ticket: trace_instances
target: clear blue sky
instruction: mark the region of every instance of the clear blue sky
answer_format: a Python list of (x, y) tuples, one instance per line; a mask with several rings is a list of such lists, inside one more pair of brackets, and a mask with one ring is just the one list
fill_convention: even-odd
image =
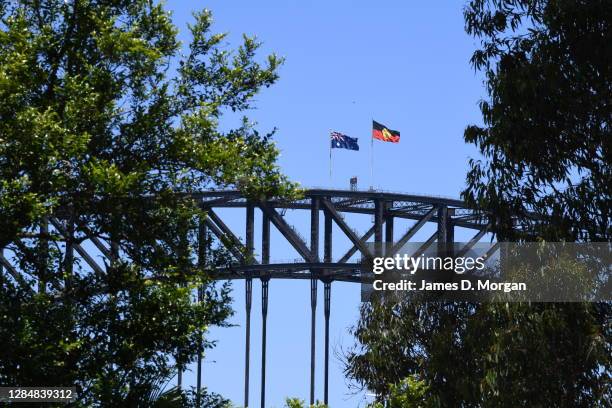
[[(262, 132), (278, 127), (277, 144), (282, 153), (279, 164), (286, 174), (304, 186), (329, 186), (348, 189), (350, 176), (358, 176), (360, 188), (370, 187), (370, 135), (372, 118), (402, 132), (400, 145), (375, 142), (374, 187), (386, 190), (457, 197), (464, 185), (468, 157), (478, 157), (475, 148), (462, 142), (463, 129), (467, 124), (481, 122), (477, 104), (485, 94), (481, 78), (469, 65), (469, 57), (478, 44), (463, 31), (462, 1), (282, 1), (234, 2), (217, 0), (204, 2), (172, 0), (167, 3), (186, 41), (185, 26), (195, 8), (210, 8), (215, 16), (214, 31), (230, 32), (228, 48), (238, 43), (242, 33), (255, 34), (264, 42), (263, 52), (274, 52), (286, 58), (278, 84), (257, 95), (257, 109), (249, 113)], [(267, 407), (282, 407), (285, 396), (296, 396), (307, 400), (309, 387), (309, 281), (271, 281), (268, 326)], [(207, 354), (204, 369), (204, 385), (241, 405), (243, 401), (244, 337), (244, 282), (235, 282), (234, 289), (236, 315), (231, 319), (236, 327), (211, 330), (211, 336), (218, 340), (218, 346)], [(347, 329), (357, 321), (359, 302), (359, 286), (335, 283), (332, 290), (330, 406), (334, 408), (364, 406), (366, 393), (353, 391), (343, 378), (340, 354), (354, 343)], [(260, 367), (260, 285), (257, 280), (254, 284), (250, 406), (259, 407)], [(360, 151), (334, 150), (333, 179), (329, 179), (329, 129), (359, 138)], [(319, 284), (316, 397), (323, 399), (322, 374), (323, 309), (322, 288)], [(291, 259), (297, 256), (275, 234), (272, 244), (272, 259)], [(241, 213), (229, 211), (222, 214), (242, 237)], [(299, 229), (307, 226), (307, 220), (300, 214), (286, 214)], [(349, 247), (349, 243), (338, 239), (333, 252), (338, 256)], [(369, 220), (352, 220), (363, 228)]]

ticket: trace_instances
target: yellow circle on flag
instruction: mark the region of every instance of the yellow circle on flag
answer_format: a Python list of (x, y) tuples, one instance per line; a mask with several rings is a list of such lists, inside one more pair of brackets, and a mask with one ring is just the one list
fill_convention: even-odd
[(387, 128), (383, 128), (382, 133), (384, 139), (387, 140), (392, 138), (392, 135)]

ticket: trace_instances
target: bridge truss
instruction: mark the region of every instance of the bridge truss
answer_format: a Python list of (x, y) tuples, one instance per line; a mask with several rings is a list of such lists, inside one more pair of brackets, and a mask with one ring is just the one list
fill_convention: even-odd
[[(302, 198), (291, 201), (275, 199), (250, 201), (237, 191), (207, 191), (193, 195), (208, 215), (199, 226), (199, 237), (205, 237), (210, 231), (234, 257), (236, 262), (215, 272), (214, 280), (245, 280), (246, 319), (245, 328), (244, 406), (249, 408), (250, 336), (253, 289), (253, 279), (262, 280), (262, 303), (261, 408), (265, 407), (266, 375), (266, 346), (269, 281), (273, 279), (304, 279), (310, 281), (311, 305), (310, 404), (315, 402), (315, 345), (317, 294), (319, 281), (323, 284), (324, 312), (324, 379), (323, 400), (327, 405), (329, 392), (329, 332), (331, 308), (331, 288), (334, 281), (365, 283), (372, 282), (373, 274), (362, 271), (361, 262), (355, 262), (354, 258), (368, 259), (377, 255), (384, 246), (386, 256), (395, 254), (428, 224), (436, 225), (433, 233), (418, 250), (423, 251), (434, 244), (447, 251), (455, 241), (455, 228), (466, 228), (474, 231), (474, 235), (457, 254), (464, 253), (487, 234), (490, 224), (487, 214), (467, 208), (462, 201), (446, 198), (371, 191), (312, 189), (305, 191)], [(75, 231), (67, 220), (59, 216), (50, 218), (40, 228), (40, 236), (56, 237), (55, 241), (65, 240), (64, 262), (69, 273), (78, 257), (96, 273), (103, 274), (105, 269), (95, 259), (98, 255), (111, 262), (120, 255), (117, 243), (108, 243), (86, 232)], [(290, 262), (271, 262), (270, 255), (271, 226), (275, 227), (287, 243), (299, 254), (300, 259)], [(287, 210), (301, 210), (310, 216), (309, 239), (303, 238), (296, 228), (289, 223), (284, 215)], [(221, 214), (224, 208), (235, 208), (244, 210), (242, 233), (232, 230)], [(341, 257), (333, 257), (332, 251), (334, 224), (351, 246)], [(0, 253), (0, 266), (20, 284), (28, 286), (3, 249)], [(370, 225), (365, 233), (358, 233), (345, 214), (365, 214), (370, 216)], [(261, 233), (258, 244), (261, 253), (255, 257), (255, 211), (261, 212)], [(415, 221), (400, 235), (394, 233), (395, 220)], [(201, 389), (202, 357), (200, 353), (197, 363), (197, 389)], [(18, 239), (13, 246), (19, 250), (31, 251)], [(178, 372), (178, 384), (182, 383), (182, 372)], [(42, 253), (48, 251), (48, 247), (38, 249)], [(243, 233), (245, 238), (238, 238)]]
[[(223, 243), (230, 243), (227, 247), (239, 261), (236, 265), (217, 271), (216, 280), (244, 279), (246, 304), (245, 343), (244, 406), (249, 407), (250, 327), (253, 289), (251, 280), (260, 278), (262, 285), (262, 313), (261, 408), (265, 407), (266, 339), (266, 328), (270, 279), (309, 279), (311, 284), (310, 405), (315, 401), (315, 344), (318, 281), (324, 285), (324, 380), (323, 401), (327, 405), (329, 393), (329, 334), (332, 281), (367, 283), (372, 281), (374, 275), (362, 271), (361, 262), (350, 261), (359, 255), (363, 259), (372, 258), (380, 248), (386, 247), (386, 256), (395, 254), (428, 223), (435, 223), (436, 229), (418, 250), (423, 251), (434, 244), (448, 252), (455, 240), (455, 229), (459, 227), (475, 230), (474, 235), (458, 253), (465, 253), (488, 232), (489, 220), (485, 213), (467, 208), (462, 201), (447, 198), (369, 191), (311, 189), (306, 191), (301, 199), (293, 201), (273, 200), (250, 202), (237, 191), (214, 191), (198, 194), (201, 206), (209, 213), (204, 225)], [(270, 263), (270, 230), (272, 224), (301, 258), (293, 262)], [(244, 243), (228, 226), (217, 211), (223, 208), (244, 208)], [(305, 239), (283, 216), (286, 210), (302, 210), (310, 213), (309, 241)], [(333, 223), (352, 245), (339, 259), (332, 257)], [(371, 224), (365, 233), (358, 234), (344, 215), (349, 213), (370, 215)], [(261, 212), (260, 260), (256, 260), (253, 255), (255, 209)], [(413, 224), (395, 240), (395, 219), (414, 220)], [(324, 226), (320, 232), (320, 217)], [(198, 374), (202, 367), (198, 362)], [(320, 243), (324, 249), (320, 254)]]

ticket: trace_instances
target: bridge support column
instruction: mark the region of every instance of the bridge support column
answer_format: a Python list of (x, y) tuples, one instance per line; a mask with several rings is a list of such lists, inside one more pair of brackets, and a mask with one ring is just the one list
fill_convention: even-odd
[(266, 346), (267, 324), (268, 301), (269, 279), (267, 278), (262, 278), (262, 348), (261, 377), (261, 408), (265, 408), (265, 394), (266, 372)]
[(118, 242), (114, 240), (111, 240), (110, 247), (111, 261), (111, 265), (115, 265), (119, 258), (120, 253), (119, 255), (120, 246)]
[[(329, 383), (329, 327), (330, 309), (331, 287), (331, 282), (329, 278), (325, 278), (324, 289), (324, 312), (325, 320), (324, 369), (324, 403), (328, 405)], [(332, 217), (326, 210), (325, 214), (324, 225), (324, 262), (328, 263), (332, 262)]]
[[(261, 378), (261, 408), (265, 408), (265, 394), (266, 372), (266, 345), (267, 323), (268, 301), (269, 279), (268, 277), (261, 277), (262, 285), (262, 347)], [(264, 212), (262, 223), (262, 264), (269, 264), (270, 256), (270, 219)]]
[[(202, 381), (202, 374), (203, 352), (203, 335), (204, 334), (200, 333), (199, 338), (197, 362), (196, 385), (196, 406), (200, 406), (201, 397)], [(200, 304), (203, 300), (203, 295), (204, 289), (202, 285), (198, 289), (198, 294), (197, 299)]]
[[(394, 234), (394, 219), (393, 215), (385, 214), (385, 250), (384, 252), (386, 256), (391, 252), (393, 248)], [(388, 203), (386, 210), (392, 205), (392, 203)]]
[(454, 209), (450, 209), (446, 206), (440, 206), (438, 209), (437, 240), (437, 251), (441, 256), (452, 255), (454, 244), (454, 228), (451, 215), (454, 213)]
[[(318, 282), (314, 271), (311, 271), (311, 354), (310, 377), (310, 405), (314, 405), (315, 391), (315, 365), (316, 343), (316, 318), (317, 292), (317, 286)], [(314, 258), (318, 260), (319, 234), (319, 201), (316, 197), (312, 199), (311, 206), (311, 229), (310, 250), (314, 257)]]
[(325, 349), (324, 354), (325, 358), (324, 363), (324, 404), (328, 406), (329, 386), (329, 327), (331, 307), (331, 281), (326, 281), (324, 284), (324, 305), (325, 327), (325, 343), (324, 347)]
[(310, 405), (314, 405), (315, 383), (315, 362), (316, 340), (316, 315), (317, 293), (317, 279), (313, 278), (311, 281), (311, 356), (310, 379)]
[[(249, 272), (249, 275), (245, 281), (245, 307), (246, 313), (245, 336), (245, 361), (244, 384), (244, 407), (248, 408), (249, 404), (250, 362), (250, 328), (252, 301), (252, 279)], [(249, 203), (246, 209), (246, 238), (247, 260), (248, 264), (252, 263), (254, 246), (254, 209), (253, 205)]]
[(454, 208), (447, 208), (447, 217), (446, 221), (447, 223), (446, 230), (447, 252), (448, 256), (454, 256), (455, 254), (454, 241), (455, 243), (454, 236), (454, 225), (452, 220), (452, 216), (456, 213)]
[(180, 391), (182, 388), (182, 368), (179, 367), (178, 373), (177, 376), (177, 387)]
[[(177, 254), (180, 258), (189, 257), (189, 242), (188, 233), (186, 233), (180, 237), (180, 239), (177, 249), (176, 247)], [(184, 367), (182, 364), (178, 365), (177, 386), (179, 390), (182, 388), (182, 384)], [(185, 284), (181, 282), (180, 286), (185, 286)]]
[(252, 278), (247, 278), (245, 281), (245, 305), (246, 313), (245, 336), (245, 363), (244, 396), (244, 407), (248, 408), (249, 400), (250, 367), (250, 325), (251, 319), (252, 297)]
[(375, 234), (374, 232), (375, 238), (375, 252), (376, 256), (380, 256), (382, 254), (383, 228), (382, 229), (383, 224), (384, 204), (379, 198), (375, 202), (374, 220)]
[(49, 253), (49, 242), (48, 238), (49, 230), (49, 222), (46, 216), (40, 224), (40, 236), (38, 246), (38, 257), (39, 257), (38, 261), (39, 265), (38, 276), (39, 279), (38, 288), (39, 293), (43, 293), (46, 292), (47, 268), (48, 259)]
[[(200, 270), (205, 268), (207, 263), (206, 259), (207, 257), (208, 243), (207, 228), (203, 217), (199, 220), (198, 227), (198, 266)], [(196, 386), (196, 405), (200, 406), (201, 397), (202, 379), (203, 344), (203, 333), (199, 333), (199, 339), (197, 361)], [(199, 285), (197, 296), (198, 304), (204, 301), (204, 285)]]
[(447, 225), (447, 206), (439, 206), (437, 215), (438, 219), (437, 226), (437, 250), (438, 256), (443, 256), (446, 251), (446, 241), (447, 235), (446, 231)]
[(332, 261), (332, 217), (326, 210), (324, 220), (324, 262), (328, 263)]
[(74, 261), (74, 248), (73, 244), (74, 238), (74, 229), (73, 218), (74, 217), (70, 216), (67, 221), (66, 231), (68, 235), (65, 238), (66, 242), (65, 253), (65, 270), (66, 274), (65, 283), (65, 287), (68, 288), (72, 286), (72, 280)]

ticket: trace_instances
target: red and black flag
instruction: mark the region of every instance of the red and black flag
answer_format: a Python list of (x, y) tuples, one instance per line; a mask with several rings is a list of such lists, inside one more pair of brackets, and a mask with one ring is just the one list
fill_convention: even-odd
[(380, 140), (386, 142), (399, 143), (400, 139), (400, 132), (395, 130), (391, 130), (385, 126), (373, 120), (372, 138)]

